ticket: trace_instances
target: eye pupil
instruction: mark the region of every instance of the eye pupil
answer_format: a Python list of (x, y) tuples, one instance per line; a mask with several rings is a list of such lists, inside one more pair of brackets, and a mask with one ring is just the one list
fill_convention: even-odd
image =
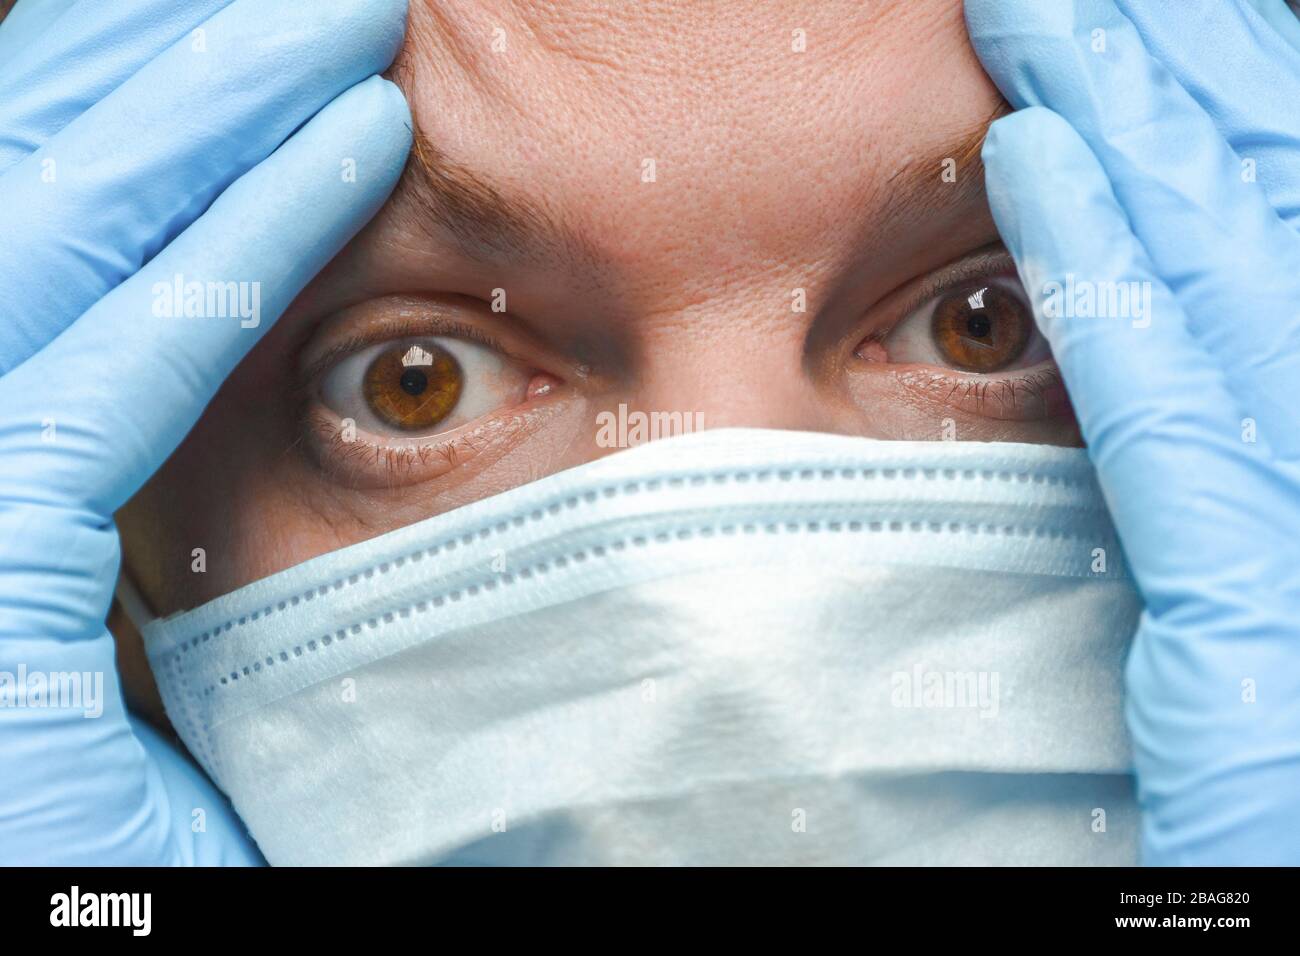
[(428, 376), (418, 368), (407, 368), (402, 374), (399, 380), (399, 385), (403, 391), (412, 396), (417, 396), (424, 392), (428, 384)]
[(990, 334), (992, 330), (992, 326), (991, 321), (987, 314), (981, 311), (972, 313), (968, 318), (967, 323), (967, 330), (970, 336), (977, 338), (987, 338)]

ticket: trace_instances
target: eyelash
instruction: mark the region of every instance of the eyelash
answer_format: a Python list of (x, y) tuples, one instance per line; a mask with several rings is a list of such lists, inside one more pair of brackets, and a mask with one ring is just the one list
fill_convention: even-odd
[[(983, 414), (989, 402), (996, 400), (1001, 407), (1023, 408), (1027, 398), (1038, 400), (1045, 399), (1051, 391), (1063, 385), (1063, 378), (1054, 366), (1011, 378), (982, 382), (960, 382), (955, 384), (949, 394), (948, 403), (958, 390), (963, 390), (958, 405), (971, 400), (978, 413)], [(998, 395), (990, 399), (989, 391), (996, 388)]]
[(469, 451), (477, 434), (494, 423), (487, 423), (469, 434), (450, 439), (438, 440), (425, 445), (385, 445), (359, 440), (347, 441), (343, 439), (343, 428), (320, 413), (314, 413), (310, 416), (319, 432), (325, 435), (330, 454), (345, 468), (354, 465), (365, 466), (369, 463), (382, 464), (388, 476), (398, 476), (409, 472), (418, 467), (427, 467), (431, 461), (440, 459), (450, 468), (455, 467), (460, 448)]
[(942, 296), (968, 282), (979, 279), (1003, 277), (1014, 277), (1018, 280), (1018, 274), (1013, 260), (1008, 253), (993, 250), (976, 253), (923, 280), (921, 287), (914, 293), (901, 311), (904, 316), (910, 315), (931, 299)]

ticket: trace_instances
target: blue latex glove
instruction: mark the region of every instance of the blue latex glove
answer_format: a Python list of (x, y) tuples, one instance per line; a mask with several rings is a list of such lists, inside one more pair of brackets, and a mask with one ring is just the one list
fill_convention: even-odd
[[(177, 446), (224, 379), (303, 287), (380, 207), (400, 176), (410, 143), (410, 115), (399, 89), (378, 77), (399, 49), (405, 23), (405, 0), (136, 0), (24, 3), (0, 27), (0, 203), (5, 225), (0, 257), (0, 863), (144, 864), (260, 862), (260, 857), (227, 803), (188, 760), (125, 711), (105, 622), (120, 559), (113, 515)], [(187, 281), (260, 283), (260, 319), (158, 317), (159, 292), (179, 275)], [(36, 673), (102, 675), (101, 715), (84, 689), (71, 706), (17, 706), (2, 681)]]
[(1300, 220), (1300, 18), (1281, 0), (1162, 0), (1117, 0), (1116, 7), (1134, 24), (1148, 52), (1167, 68), (1175, 80), (1205, 109), (1226, 141), (1243, 158), (1253, 161), (1259, 183), (1282, 218), (1297, 227)]
[[(1127, 666), (1128, 710), (1143, 817), (1143, 860), (1150, 864), (1300, 864), (1300, 456), (1300, 237), (1294, 225), (1299, 207), (1300, 57), (1283, 30), (1282, 4), (1240, 0), (966, 0), (966, 13), (976, 51), (1017, 112), (992, 126), (984, 151), (990, 204), (1065, 380), (1146, 607)], [(1133, 281), (1152, 295), (1148, 317), (1087, 318), (1063, 312), (1052, 293), (1072, 279), (1075, 288)], [(1245, 158), (1256, 158), (1258, 182), (1251, 182)]]

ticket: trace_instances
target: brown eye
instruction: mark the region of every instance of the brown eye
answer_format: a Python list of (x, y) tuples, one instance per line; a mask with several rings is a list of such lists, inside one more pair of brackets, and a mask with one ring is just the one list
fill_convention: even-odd
[(949, 294), (939, 301), (934, 310), (931, 329), (934, 341), (946, 360), (960, 369), (977, 372), (989, 372), (1001, 369), (1017, 359), (1024, 351), (1034, 328), (1033, 318), (1025, 304), (1014, 295), (994, 285), (975, 285)]
[(431, 342), (424, 346), (411, 344), (386, 349), (373, 360), (364, 374), (363, 395), (369, 407), (382, 422), (404, 430), (420, 430), (429, 428), (447, 417), (457, 405), (463, 388), (464, 376), (460, 365), (448, 351)]

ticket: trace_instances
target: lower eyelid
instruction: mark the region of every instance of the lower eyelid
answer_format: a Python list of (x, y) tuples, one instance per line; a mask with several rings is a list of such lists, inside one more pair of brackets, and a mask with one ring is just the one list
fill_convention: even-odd
[(1010, 421), (1035, 421), (1066, 415), (1070, 410), (1064, 383), (1054, 363), (1048, 362), (1024, 369), (993, 375), (978, 375), (917, 366), (900, 367), (893, 375), (899, 386), (926, 402), (991, 419)]
[(358, 428), (352, 440), (345, 440), (343, 420), (325, 406), (315, 405), (304, 411), (301, 426), (305, 433), (305, 445), (316, 465), (348, 484), (359, 487), (392, 487), (436, 480), (444, 477), (493, 448), (506, 448), (546, 422), (553, 395), (535, 404), (528, 402), (425, 438), (400, 438), (371, 434)]
[(309, 414), (304, 426), (309, 432), (308, 442), (317, 466), (350, 487), (395, 487), (432, 481), (448, 476), (498, 442), (508, 440), (511, 424), (508, 420), (496, 419), (459, 429), (423, 442), (392, 444), (359, 435), (351, 441), (345, 440), (340, 421), (319, 409)]

